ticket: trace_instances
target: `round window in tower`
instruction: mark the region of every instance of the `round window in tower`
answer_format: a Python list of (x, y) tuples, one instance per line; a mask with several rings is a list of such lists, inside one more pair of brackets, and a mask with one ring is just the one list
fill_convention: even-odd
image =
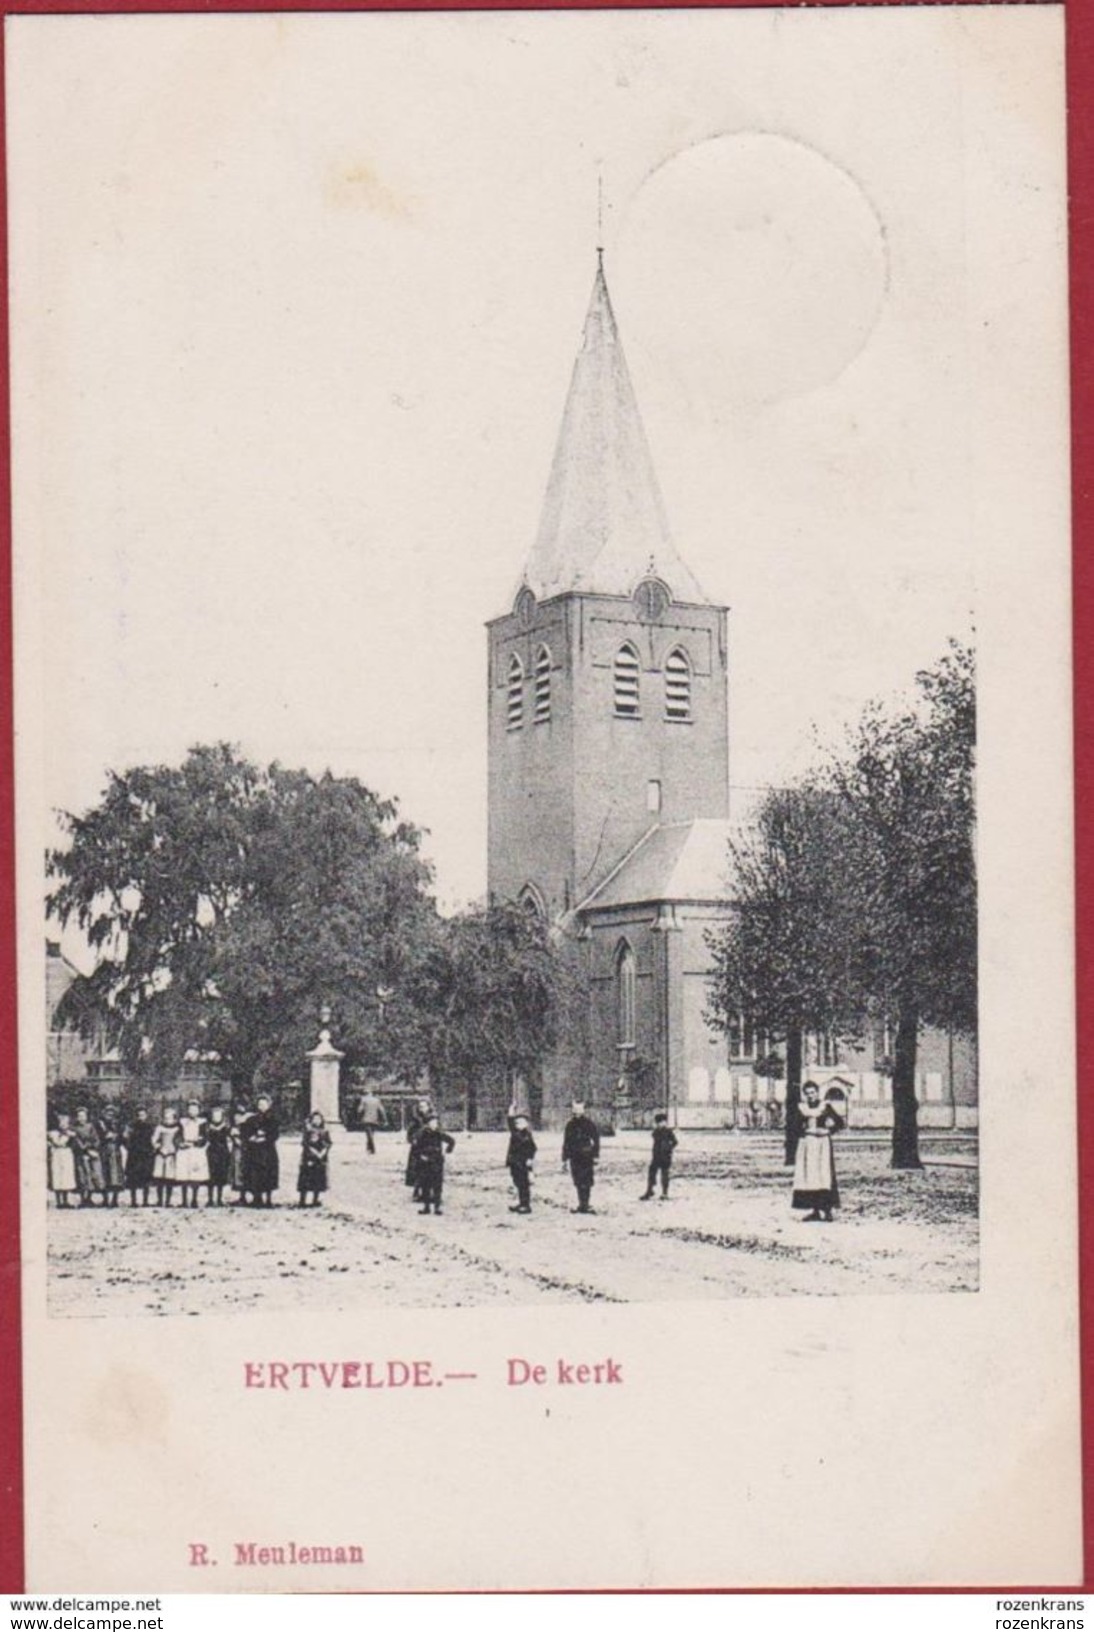
[(655, 622), (663, 618), (671, 602), (671, 592), (668, 586), (658, 578), (651, 576), (641, 580), (634, 593), (634, 600), (639, 617), (645, 622)]

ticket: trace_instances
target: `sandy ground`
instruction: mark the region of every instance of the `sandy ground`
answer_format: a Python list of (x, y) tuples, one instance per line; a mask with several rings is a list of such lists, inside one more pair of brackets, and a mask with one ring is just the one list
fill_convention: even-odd
[(467, 1306), (542, 1302), (698, 1300), (739, 1296), (975, 1290), (978, 1272), (976, 1147), (970, 1140), (928, 1135), (923, 1141), (924, 1171), (894, 1174), (883, 1139), (846, 1135), (837, 1142), (837, 1168), (843, 1204), (832, 1225), (805, 1225), (789, 1209), (790, 1186), (779, 1139), (768, 1134), (682, 1134), (669, 1202), (641, 1202), (650, 1135), (630, 1132), (605, 1141), (590, 1217), (573, 1217), (574, 1192), (559, 1160), (560, 1135), (541, 1133), (531, 1216), (513, 1216), (503, 1134), (460, 1135), (448, 1162), (443, 1216), (421, 1217), (402, 1181), (405, 1147), (397, 1135), (382, 1136), (376, 1156), (369, 1158), (362, 1135), (344, 1135), (334, 1149), (330, 1192), (319, 1210), (295, 1207), (296, 1141), (283, 1139), (281, 1206), (268, 1212), (242, 1208), (140, 1208), (49, 1210), (50, 1312), (62, 1316), (129, 1316), (290, 1309), (352, 1310), (365, 1306)]

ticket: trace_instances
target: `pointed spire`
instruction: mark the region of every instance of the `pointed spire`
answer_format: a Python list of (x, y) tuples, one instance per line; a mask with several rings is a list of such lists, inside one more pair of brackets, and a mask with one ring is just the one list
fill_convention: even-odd
[(557, 442), (536, 540), (523, 575), (539, 599), (573, 589), (626, 596), (651, 572), (665, 580), (676, 600), (705, 603), (707, 599), (671, 541), (661, 496), (612, 309), (603, 266), (603, 249), (597, 248), (597, 271)]

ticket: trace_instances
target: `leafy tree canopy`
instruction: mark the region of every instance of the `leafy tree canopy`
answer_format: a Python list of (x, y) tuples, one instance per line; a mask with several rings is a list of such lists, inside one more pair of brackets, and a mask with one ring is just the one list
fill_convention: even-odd
[(425, 973), (433, 1022), (432, 1058), (436, 1069), (447, 1078), (472, 1076), (482, 1069), (499, 1068), (530, 1073), (556, 1041), (566, 1009), (568, 985), (561, 959), (543, 920), (519, 903), (505, 902), (467, 912), (446, 921)]
[(828, 779), (844, 805), (853, 834), (841, 885), (859, 936), (859, 981), (865, 992), (890, 1015), (914, 1009), (919, 1021), (971, 1033), (976, 1026), (977, 920), (974, 784), (976, 727), (974, 654), (970, 648), (954, 642), (934, 668), (918, 674), (915, 704), (893, 716), (876, 707), (866, 712), (845, 753), (833, 757)]
[(831, 791), (814, 785), (769, 791), (748, 831), (731, 845), (730, 864), (735, 911), (724, 929), (710, 937), (714, 968), (708, 1012), (713, 1022), (729, 1033), (744, 1015), (768, 1039), (785, 1040), (805, 1030), (853, 1029), (857, 1011), (849, 947), (845, 931), (841, 870), (850, 837), (845, 809)]
[(972, 1034), (977, 1018), (977, 890), (975, 856), (975, 663), (972, 649), (953, 641), (939, 662), (917, 676), (915, 698), (901, 709), (872, 705), (842, 748), (829, 754), (808, 782), (768, 794), (749, 833), (732, 847), (735, 910), (726, 928), (713, 937), (714, 974), (708, 1011), (713, 1023), (730, 1032), (742, 1013), (771, 1038), (787, 1038), (789, 1083), (800, 1073), (800, 1033), (830, 1030), (849, 1039), (861, 1033), (871, 1016), (885, 1015), (893, 1024), (894, 1166), (918, 1166), (915, 1087), (917, 1037), (922, 1023)]
[[(235, 1083), (251, 1083), (258, 1076), (301, 1075), (304, 1050), (314, 1042), (319, 1003), (331, 1003), (346, 1047), (379, 1064), (376, 990), (396, 987), (411, 974), (436, 937), (436, 919), (418, 829), (399, 819), (395, 802), (381, 800), (355, 779), (253, 765), (224, 744), (193, 749), (180, 767), (142, 767), (111, 776), (100, 804), (84, 815), (63, 817), (70, 842), (49, 854), (50, 912), (63, 923), (78, 923), (98, 957), (97, 968), (66, 993), (63, 1016), (83, 1024), (102, 1018), (130, 1069), (160, 1081), (173, 1076), (188, 1049), (216, 1052)], [(401, 1021), (385, 1029), (382, 1050), (387, 1067), (412, 1071), (425, 1062), (426, 1040), (420, 1017), (403, 1008)]]

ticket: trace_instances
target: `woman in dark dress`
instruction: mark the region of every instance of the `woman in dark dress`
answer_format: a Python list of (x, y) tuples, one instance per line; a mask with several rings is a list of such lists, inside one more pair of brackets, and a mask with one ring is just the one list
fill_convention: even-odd
[(223, 1206), (223, 1187), (228, 1183), (231, 1167), (231, 1144), (232, 1130), (227, 1121), (223, 1107), (218, 1104), (211, 1109), (205, 1132), (208, 1169), (208, 1193), (207, 1206)]
[(309, 1117), (303, 1133), (301, 1159), (298, 1178), (299, 1206), (308, 1205), (307, 1196), (312, 1196), (312, 1205), (319, 1205), (322, 1193), (329, 1189), (329, 1156), (332, 1140), (321, 1112), (313, 1111)]
[(250, 1194), (253, 1206), (272, 1207), (272, 1196), (279, 1186), (279, 1160), (277, 1146), (280, 1130), (269, 1095), (263, 1093), (257, 1096), (255, 1112), (242, 1129), (244, 1141), (243, 1189)]
[(100, 1144), (100, 1130), (92, 1120), (86, 1107), (82, 1106), (77, 1109), (72, 1131), (72, 1143), (76, 1164), (77, 1183), (82, 1205), (90, 1205), (93, 1193), (104, 1194), (104, 1180)]
[(245, 1129), (253, 1113), (249, 1102), (244, 1098), (239, 1098), (233, 1106), (229, 1141), (229, 1186), (235, 1192), (232, 1205), (245, 1205), (249, 1198), (244, 1183), (245, 1151)]
[(136, 1206), (138, 1191), (142, 1196), (141, 1205), (147, 1207), (149, 1203), (149, 1192), (153, 1182), (155, 1153), (153, 1143), (153, 1132), (146, 1109), (142, 1107), (137, 1109), (124, 1134), (125, 1152), (124, 1182), (129, 1191), (131, 1206)]
[(429, 1099), (423, 1098), (418, 1100), (415, 1108), (408, 1117), (406, 1125), (406, 1135), (408, 1150), (405, 1174), (405, 1184), (412, 1189), (412, 1199), (416, 1201), (421, 1200), (421, 1187), (419, 1173), (419, 1162), (418, 1141), (427, 1124), (432, 1113), (432, 1109)]
[(102, 1169), (104, 1202), (107, 1206), (117, 1207), (119, 1191), (125, 1183), (125, 1173), (123, 1137), (115, 1108), (111, 1106), (104, 1109), (100, 1134), (100, 1156)]

